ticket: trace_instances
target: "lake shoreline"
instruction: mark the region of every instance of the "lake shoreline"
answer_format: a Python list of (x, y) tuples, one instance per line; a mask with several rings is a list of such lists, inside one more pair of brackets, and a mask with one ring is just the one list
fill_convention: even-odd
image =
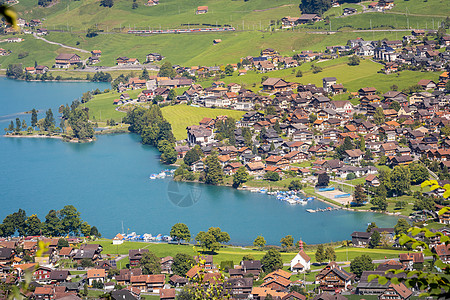
[[(405, 218), (409, 218), (410, 217), (399, 214), (388, 212), (384, 212), (369, 210), (360, 210), (348, 207), (331, 202), (321, 198), (313, 194), (307, 193), (303, 191), (301, 192), (306, 196), (311, 196), (315, 199), (327, 204), (334, 208), (338, 208), (343, 210), (357, 212), (363, 212), (378, 213), (390, 216)], [(59, 135), (55, 136), (37, 135), (38, 134), (30, 135), (21, 135), (5, 134), (4, 137), (25, 138), (50, 138), (64, 140), (62, 141), (73, 143), (91, 143), (97, 140), (95, 138), (88, 141), (68, 140), (63, 137)], [(275, 189), (272, 187), (266, 187), (264, 186), (256, 188), (257, 187), (248, 187), (247, 186), (236, 188), (239, 190), (251, 192), (257, 192), (262, 189), (276, 191), (286, 191), (286, 189)], [(107, 129), (95, 132), (95, 135), (112, 135), (117, 134), (132, 133), (127, 130), (123, 129), (116, 130), (112, 129)], [(181, 182), (193, 183), (206, 184), (198, 180), (193, 181), (181, 180), (175, 180)], [(220, 184), (216, 186), (220, 186), (233, 188), (230, 184)], [(175, 163), (170, 165), (171, 166), (180, 167)]]

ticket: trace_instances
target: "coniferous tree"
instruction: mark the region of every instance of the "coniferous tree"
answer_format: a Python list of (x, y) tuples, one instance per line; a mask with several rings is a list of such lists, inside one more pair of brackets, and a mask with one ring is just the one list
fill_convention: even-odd
[(317, 262), (321, 262), (325, 261), (326, 258), (325, 253), (324, 246), (321, 244), (319, 244), (316, 251), (315, 256)]
[(353, 199), (354, 197), (354, 202), (358, 205), (362, 205), (367, 200), (367, 196), (364, 189), (362, 185), (357, 185), (354, 192)]
[(206, 170), (205, 183), (214, 185), (221, 184), (223, 181), (223, 171), (219, 161), (216, 153), (213, 153), (206, 158)]

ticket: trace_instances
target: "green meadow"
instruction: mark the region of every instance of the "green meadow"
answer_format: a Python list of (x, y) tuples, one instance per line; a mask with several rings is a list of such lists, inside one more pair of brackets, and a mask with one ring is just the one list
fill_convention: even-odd
[[(177, 253), (184, 253), (192, 255), (202, 254), (202, 249), (191, 245), (178, 245), (162, 243), (154, 243), (134, 242), (126, 241), (120, 245), (113, 245), (111, 240), (102, 239), (91, 243), (101, 244), (103, 248), (102, 254), (114, 257), (118, 254), (125, 255), (132, 249), (147, 249), (152, 252), (158, 257), (173, 256)], [(337, 261), (351, 261), (356, 257), (365, 254), (369, 255), (373, 260), (389, 258), (398, 258), (398, 254), (406, 251), (379, 249), (351, 248), (353, 247), (343, 248), (339, 247), (334, 249), (337, 257)], [(239, 263), (244, 255), (251, 255), (256, 259), (261, 259), (267, 251), (255, 249), (250, 247), (241, 247), (223, 246), (214, 256), (214, 263), (218, 264), (222, 261), (227, 261), (232, 260), (235, 264)], [(282, 259), (284, 263), (289, 263), (295, 256), (297, 252), (281, 252)], [(311, 262), (316, 262), (314, 254), (316, 250), (308, 250), (307, 248), (306, 252), (311, 258)]]
[(172, 106), (167, 106), (162, 108), (163, 117), (170, 122), (172, 126), (172, 130), (177, 140), (187, 138), (186, 127), (189, 126), (199, 124), (199, 121), (206, 117), (210, 118), (214, 118), (221, 115), (225, 115), (232, 118), (236, 119), (240, 119), (245, 112), (241, 111), (232, 110), (226, 109), (210, 108), (200, 107), (195, 107), (184, 105), (176, 105)]
[[(101, 34), (92, 38), (87, 38), (84, 33), (64, 33), (52, 32), (45, 38), (49, 40), (88, 50), (99, 49), (103, 52), (99, 65), (114, 65), (117, 57), (121, 56), (136, 57), (143, 63), (147, 54), (153, 52), (158, 52), (165, 56), (167, 60), (174, 64), (180, 64), (189, 66), (196, 65), (216, 65), (239, 62), (240, 58), (248, 56), (258, 56), (261, 50), (267, 48), (274, 48), (282, 54), (291, 56), (300, 51), (307, 50), (324, 51), (326, 46), (333, 45), (345, 45), (349, 39), (354, 39), (360, 37), (366, 40), (393, 39), (398, 39), (408, 32), (384, 32), (362, 33), (345, 32), (327, 35), (319, 34), (310, 34), (305, 32), (291, 31), (285, 31), (276, 32), (244, 32), (210, 33), (177, 34), (144, 36), (138, 36), (126, 34)], [(220, 39), (223, 41), (216, 45), (212, 44), (214, 39)]]
[[(17, 43), (8, 43), (6, 42), (0, 43), (0, 48), (12, 51), (11, 55), (5, 56), (0, 56), (0, 62), (1, 68), (7, 68), (8, 65), (14, 63), (22, 63), (24, 67), (29, 66), (35, 66), (35, 60), (39, 64), (46, 65), (51, 68), (55, 61), (55, 57), (61, 53), (71, 53), (75, 51), (69, 49), (47, 43), (36, 39), (30, 35), (19, 34), (13, 37), (20, 37), (24, 39), (24, 41)], [(87, 54), (83, 53), (75, 52), (83, 58), (87, 58)], [(19, 59), (19, 54), (29, 53), (23, 58)], [(12, 36), (1, 36), (0, 39), (5, 39)]]
[(403, 0), (396, 0), (394, 8), (387, 13), (394, 12), (398, 12), (403, 13), (424, 15), (435, 16), (441, 16), (445, 17), (450, 16), (450, 6), (447, 0), (426, 0), (428, 1), (420, 0), (411, 0), (407, 1)]

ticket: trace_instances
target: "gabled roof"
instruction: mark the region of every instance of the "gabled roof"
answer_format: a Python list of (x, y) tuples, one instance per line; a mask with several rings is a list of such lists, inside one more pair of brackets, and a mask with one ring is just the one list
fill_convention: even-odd
[(91, 269), (87, 271), (87, 278), (104, 278), (106, 275), (105, 269)]

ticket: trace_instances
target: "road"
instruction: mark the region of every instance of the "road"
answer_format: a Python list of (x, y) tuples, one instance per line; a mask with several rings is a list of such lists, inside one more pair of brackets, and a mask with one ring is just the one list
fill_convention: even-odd
[(84, 53), (89, 53), (91, 52), (83, 49), (82, 49), (65, 45), (60, 43), (48, 41), (48, 40), (42, 37), (37, 36), (36, 33), (33, 33), (33, 36), (37, 39), (41, 40), (47, 43), (55, 45), (69, 49), (77, 51)]

